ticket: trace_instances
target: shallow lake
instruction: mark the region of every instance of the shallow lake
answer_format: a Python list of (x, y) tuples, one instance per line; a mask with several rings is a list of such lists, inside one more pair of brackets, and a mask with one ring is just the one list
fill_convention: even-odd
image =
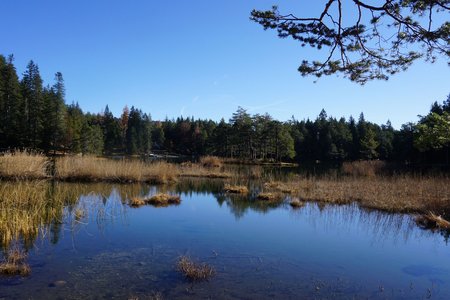
[[(284, 202), (267, 204), (256, 201), (253, 194), (246, 196), (231, 196), (221, 192), (223, 181), (185, 180), (176, 185), (169, 186), (86, 184), (58, 184), (57, 188), (74, 192), (74, 198), (62, 207), (58, 217), (47, 224), (41, 224), (31, 242), (15, 241), (28, 251), (27, 261), (32, 271), (28, 277), (0, 277), (0, 299), (151, 299), (156, 296), (165, 299), (183, 298), (244, 299), (351, 299), (355, 298), (386, 299), (450, 299), (450, 248), (445, 234), (423, 230), (417, 227), (412, 216), (400, 214), (390, 214), (362, 209), (355, 205), (337, 206), (309, 203), (298, 209), (291, 208), (287, 198)], [(217, 273), (209, 281), (191, 282), (178, 272), (176, 266), (179, 257), (184, 255), (212, 266)], [(133, 208), (126, 203), (130, 197), (152, 195), (160, 191), (181, 195), (182, 203), (177, 206), (161, 207), (145, 206)], [(76, 211), (84, 212), (76, 217)]]

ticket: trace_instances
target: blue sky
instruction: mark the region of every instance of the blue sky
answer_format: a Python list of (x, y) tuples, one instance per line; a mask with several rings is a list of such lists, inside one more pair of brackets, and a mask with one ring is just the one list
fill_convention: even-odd
[(277, 38), (275, 32), (265, 31), (257, 24), (248, 20), (252, 8), (267, 9), (277, 3), (282, 11), (295, 12), (299, 15), (309, 15), (322, 7), (322, 1), (311, 1), (237, 0), (177, 0), (155, 1), (82, 0), (72, 1), (50, 0), (3, 0), (1, 4), (2, 14), (0, 25), (3, 30), (0, 45), (0, 55), (14, 54), (17, 69), (20, 75), (31, 58), (36, 62), (46, 83), (52, 85), (55, 72), (62, 71), (66, 84), (66, 103), (77, 101), (84, 111), (101, 112), (107, 104), (117, 117), (125, 105), (137, 107), (150, 114), (153, 119), (175, 118), (181, 115), (218, 120), (223, 117), (228, 120), (239, 105), (253, 114), (267, 112), (277, 119), (284, 121), (294, 116), (298, 119), (315, 118), (323, 107), (329, 115), (337, 117), (359, 116), (360, 112), (364, 112), (366, 119), (381, 124), (390, 119), (395, 128), (409, 121), (416, 121), (419, 114), (426, 114), (432, 102), (445, 100), (450, 91), (450, 69), (443, 57), (434, 64), (420, 62), (415, 64), (406, 72), (396, 75), (386, 82), (376, 81), (361, 86), (337, 76), (322, 78), (315, 84), (313, 77), (302, 77), (296, 70), (301, 61), (318, 55), (312, 50), (302, 48), (294, 41)]

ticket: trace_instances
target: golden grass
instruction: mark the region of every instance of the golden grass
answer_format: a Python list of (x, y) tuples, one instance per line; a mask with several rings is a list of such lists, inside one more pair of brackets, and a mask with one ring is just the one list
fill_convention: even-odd
[(214, 156), (204, 156), (199, 159), (199, 163), (204, 167), (209, 168), (219, 168), (223, 166), (223, 163), (221, 158)]
[(23, 151), (16, 151), (14, 152), (6, 152), (0, 155), (0, 177), (2, 178), (23, 180), (24, 179), (40, 179), (48, 177), (46, 173), (49, 162), (48, 158), (44, 155), (40, 153)]
[(305, 204), (305, 203), (301, 201), (301, 200), (297, 198), (293, 198), (289, 203), (291, 207), (295, 208), (299, 208), (304, 206)]
[(428, 212), (428, 213), (417, 217), (416, 219), (416, 223), (420, 226), (424, 228), (435, 229), (439, 229), (450, 230), (450, 222), (446, 220), (439, 215), (437, 215), (432, 212)]
[(160, 207), (161, 206), (177, 205), (181, 203), (181, 199), (180, 196), (161, 193), (160, 193), (153, 196), (146, 200), (146, 203), (156, 206)]
[(186, 163), (184, 163), (180, 165), (180, 176), (187, 177), (192, 177), (215, 178), (230, 178), (233, 176), (230, 173), (222, 170), (213, 169), (204, 167), (200, 164)]
[(282, 197), (281, 195), (277, 193), (266, 192), (262, 192), (258, 194), (257, 197), (258, 200), (269, 201), (278, 201), (282, 199)]
[(365, 160), (367, 161), (362, 161), (344, 162), (342, 166), (342, 172), (347, 175), (373, 177), (377, 175), (381, 175), (386, 167), (386, 162), (377, 160), (373, 160), (369, 161)]
[(144, 182), (160, 184), (174, 182), (179, 174), (178, 168), (173, 164), (162, 162), (147, 163), (136, 160), (115, 160), (99, 158), (92, 156), (86, 156), (82, 157), (76, 156), (67, 156), (56, 159), (56, 178), (60, 180), (77, 181), (99, 181), (122, 182)]
[(315, 201), (339, 204), (345, 204), (357, 202), (364, 207), (396, 212), (418, 212), (425, 213), (429, 211), (444, 213), (450, 211), (450, 179), (443, 177), (422, 177), (404, 176), (382, 177), (378, 176), (376, 177), (355, 177), (333, 178), (308, 178), (298, 177), (279, 184), (296, 190), (292, 195), (308, 201)]
[(226, 193), (241, 194), (247, 194), (249, 191), (247, 187), (242, 185), (235, 185), (225, 184), (224, 189), (224, 190)]
[(294, 194), (294, 193), (298, 192), (298, 188), (287, 183), (276, 181), (269, 181), (264, 184), (264, 186), (266, 189), (273, 190), (279, 192), (290, 194)]
[(183, 256), (178, 259), (177, 265), (177, 270), (183, 274), (187, 279), (194, 281), (201, 281), (210, 279), (211, 277), (215, 275), (215, 271), (213, 267), (210, 266), (205, 263), (197, 263), (193, 262), (188, 256)]
[(132, 197), (129, 201), (129, 205), (132, 207), (138, 207), (142, 206), (146, 204), (146, 201), (143, 199), (139, 197)]

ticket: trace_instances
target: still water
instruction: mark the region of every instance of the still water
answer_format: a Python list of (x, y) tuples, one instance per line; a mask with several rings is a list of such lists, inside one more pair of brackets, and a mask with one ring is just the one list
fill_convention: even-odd
[[(164, 299), (300, 299), (450, 299), (450, 250), (445, 234), (421, 230), (415, 224), (412, 216), (400, 214), (389, 214), (361, 209), (355, 205), (339, 206), (326, 206), (311, 202), (298, 209), (290, 207), (287, 199), (277, 204), (261, 204), (251, 195), (244, 197), (226, 195), (221, 192), (223, 181), (193, 181), (185, 180), (177, 185), (162, 187), (142, 185), (91, 185), (59, 184), (58, 188), (76, 192), (76, 196), (62, 207), (58, 218), (40, 227), (31, 244), (18, 241), (28, 252), (27, 260), (32, 270), (29, 277), (0, 277), (0, 299), (152, 299), (156, 297)], [(216, 275), (206, 282), (191, 282), (176, 270), (177, 259), (184, 254), (199, 262), (204, 262), (214, 267)], [(151, 195), (161, 191), (181, 195), (181, 205), (157, 208), (152, 206), (133, 208), (126, 203), (130, 197)], [(83, 211), (82, 215), (75, 216), (75, 211)]]

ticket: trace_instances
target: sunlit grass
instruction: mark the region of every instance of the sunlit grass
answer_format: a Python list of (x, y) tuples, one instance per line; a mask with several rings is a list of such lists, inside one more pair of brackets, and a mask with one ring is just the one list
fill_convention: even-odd
[(179, 175), (179, 171), (176, 165), (163, 162), (146, 163), (138, 160), (115, 160), (93, 157), (95, 156), (85, 156), (81, 157), (75, 156), (67, 156), (56, 159), (56, 178), (60, 180), (77, 181), (98, 181), (121, 182), (125, 183), (130, 182), (144, 182), (160, 184), (174, 182)]
[(20, 180), (27, 179), (40, 179), (48, 177), (47, 170), (49, 163), (49, 159), (44, 155), (40, 153), (35, 152), (19, 151), (13, 152), (7, 152), (0, 154), (0, 177), (8, 179), (16, 179)]

